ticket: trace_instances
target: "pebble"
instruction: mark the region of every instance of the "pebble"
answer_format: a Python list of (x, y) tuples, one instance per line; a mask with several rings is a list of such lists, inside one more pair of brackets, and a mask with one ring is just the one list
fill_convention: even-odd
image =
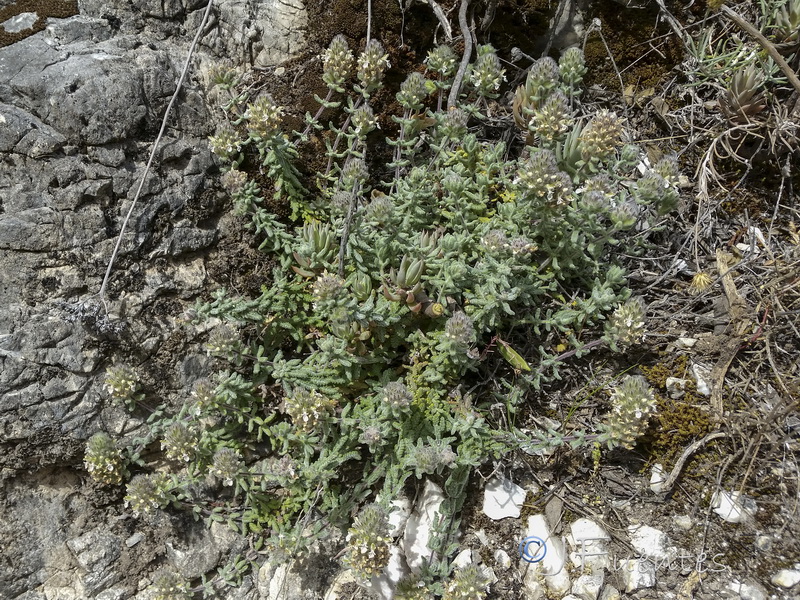
[(571, 524), (569, 542), (573, 550), (570, 554), (570, 558), (574, 566), (589, 574), (598, 574), (611, 567), (611, 560), (607, 547), (610, 537), (603, 527), (591, 519), (585, 518), (579, 518)]
[(678, 528), (685, 531), (689, 531), (694, 525), (692, 520), (690, 516), (686, 515), (673, 515), (673, 521)]
[(660, 463), (656, 463), (652, 466), (650, 481), (650, 488), (654, 493), (659, 494), (664, 491), (664, 484), (666, 481), (666, 475), (663, 467)]
[(780, 587), (787, 589), (794, 587), (800, 582), (800, 571), (792, 569), (782, 569), (770, 578), (771, 583)]
[(403, 549), (409, 566), (414, 573), (419, 573), (430, 557), (430, 551), (428, 543), (432, 535), (433, 524), (438, 519), (440, 514), (439, 509), (445, 498), (442, 489), (430, 480), (426, 480), (424, 488), (415, 508), (407, 521), (402, 543)]
[(712, 497), (711, 505), (715, 513), (719, 515), (724, 521), (732, 523), (742, 523), (753, 517), (758, 510), (755, 501), (737, 491), (728, 492), (723, 490), (715, 493)]
[(669, 546), (669, 539), (666, 533), (650, 526), (642, 525), (628, 527), (628, 531), (631, 539), (631, 544), (642, 557), (653, 558), (660, 561), (673, 559), (677, 554), (677, 548)]
[(487, 482), (484, 492), (483, 511), (485, 515), (494, 520), (500, 520), (508, 517), (519, 518), (522, 506), (525, 500), (527, 492), (521, 487), (504, 477), (496, 477)]
[(656, 581), (655, 564), (645, 559), (629, 559), (620, 561), (618, 573), (621, 581), (625, 584), (625, 590), (628, 594), (639, 589), (655, 587)]
[(528, 555), (540, 559), (535, 562), (529, 562), (523, 559), (520, 560), (520, 569), (522, 570), (524, 583), (532, 595), (536, 593), (534, 590), (541, 587), (539, 583), (543, 578), (548, 589), (553, 593), (563, 595), (567, 593), (571, 587), (570, 578), (566, 568), (566, 550), (562, 539), (552, 536), (543, 514), (529, 516), (527, 526), (523, 534), (523, 542), (536, 537), (544, 543), (543, 552), (538, 549), (542, 546), (529, 541), (529, 550)]

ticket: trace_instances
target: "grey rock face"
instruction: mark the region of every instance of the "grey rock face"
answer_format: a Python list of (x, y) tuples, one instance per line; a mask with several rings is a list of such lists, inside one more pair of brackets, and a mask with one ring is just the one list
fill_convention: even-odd
[(232, 545), (217, 534), (209, 552), (207, 537), (182, 535), (187, 529), (164, 518), (155, 525), (121, 517), (124, 490), (88, 486), (82, 464), (86, 439), (101, 428), (116, 435), (135, 435), (142, 420), (111, 404), (102, 390), (104, 368), (123, 357), (141, 364), (148, 392), (168, 404), (182, 401), (193, 381), (213, 369), (194, 334), (181, 328), (181, 313), (210, 286), (205, 262), (221, 234), (218, 226), (223, 200), (207, 181), (216, 166), (205, 139), (215, 128), (203, 100), (198, 66), (224, 55), (235, 61), (251, 53), (262, 63), (284, 61), (302, 46), (303, 8), (299, 3), (219, 1), (203, 40), (125, 234), (110, 284), (106, 307), (96, 296), (122, 222), (131, 202), (205, 4), (202, 0), (136, 0), (130, 4), (90, 0), (80, 3), (81, 16), (48, 22), (46, 29), (0, 50), (0, 515), (0, 598), (131, 598), (141, 591), (156, 564), (175, 562), (195, 577), (225, 558)]

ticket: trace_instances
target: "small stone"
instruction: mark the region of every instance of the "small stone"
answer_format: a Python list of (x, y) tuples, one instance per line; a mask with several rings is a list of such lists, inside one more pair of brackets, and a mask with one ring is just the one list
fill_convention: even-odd
[(18, 33), (27, 29), (32, 29), (38, 18), (37, 12), (22, 12), (12, 17), (1, 24), (0, 25), (8, 33)]
[(662, 464), (657, 463), (652, 466), (650, 481), (650, 488), (654, 493), (659, 494), (664, 491), (664, 484), (666, 481), (666, 477)]
[(534, 583), (544, 580), (546, 586), (552, 592), (563, 595), (570, 589), (571, 585), (569, 575), (566, 568), (566, 550), (562, 539), (552, 536), (543, 514), (528, 516), (527, 527), (523, 533), (520, 549), (521, 558), (519, 566), (522, 572), (525, 585), (529, 590), (535, 589)]
[(673, 521), (678, 528), (685, 531), (689, 531), (694, 525), (692, 519), (687, 515), (673, 515)]
[(765, 589), (759, 583), (752, 581), (747, 581), (741, 582), (734, 580), (728, 584), (728, 589), (739, 595), (741, 600), (767, 600), (768, 597)]
[(603, 591), (600, 597), (600, 600), (621, 600), (621, 595), (619, 591), (612, 586), (606, 586)]
[(625, 585), (625, 590), (628, 594), (639, 589), (655, 587), (656, 581), (655, 565), (647, 559), (628, 559), (620, 562), (618, 572), (621, 580)]
[(509, 568), (511, 565), (511, 559), (507, 552), (501, 549), (497, 549), (493, 554), (493, 556), (498, 566), (504, 568)]
[(800, 571), (787, 569), (782, 569), (770, 578), (771, 583), (780, 587), (787, 589), (794, 587), (800, 583)]
[(604, 575), (602, 573), (589, 575), (588, 574), (582, 575), (575, 580), (572, 587), (572, 593), (582, 600), (597, 600), (604, 583)]
[(711, 396), (711, 385), (710, 383), (711, 369), (699, 364), (692, 364), (692, 374), (696, 382), (696, 389), (699, 394), (706, 396)]
[(653, 558), (660, 561), (672, 559), (677, 553), (677, 549), (669, 546), (669, 539), (666, 533), (657, 529), (644, 525), (628, 527), (632, 545), (642, 557)]
[(417, 500), (417, 504), (407, 521), (403, 538), (402, 545), (409, 566), (413, 572), (418, 573), (428, 561), (431, 553), (428, 544), (432, 534), (433, 526), (440, 514), (440, 507), (445, 498), (442, 489), (430, 480), (426, 480), (421, 497)]
[(603, 527), (592, 520), (587, 518), (580, 518), (572, 523), (570, 529), (571, 534), (569, 540), (571, 546), (574, 550), (570, 554), (570, 560), (576, 567), (589, 574), (599, 574), (611, 566), (610, 557), (607, 548), (610, 537)]
[(126, 539), (125, 543), (128, 548), (132, 547), (139, 543), (144, 537), (144, 536), (141, 532), (137, 532)]
[(695, 346), (698, 340), (696, 338), (686, 337), (680, 337), (677, 341), (678, 347), (682, 348), (687, 349), (691, 348)]
[(724, 521), (732, 523), (741, 523), (746, 521), (753, 517), (757, 511), (757, 506), (754, 500), (741, 494), (737, 491), (729, 492), (725, 491), (715, 492), (712, 498), (711, 503), (713, 509)]
[(666, 389), (672, 399), (679, 399), (685, 395), (686, 388), (688, 381), (682, 378), (668, 377), (666, 380)]
[(279, 77), (284, 75), (286, 71), (285, 67), (280, 66), (275, 69), (274, 74)]
[(509, 517), (518, 518), (526, 496), (526, 491), (521, 487), (506, 478), (497, 477), (490, 480), (486, 485), (484, 492), (483, 512), (490, 518), (494, 520), (498, 520)]
[(453, 560), (453, 565), (458, 568), (463, 568), (473, 563), (471, 550), (467, 548), (458, 553)]

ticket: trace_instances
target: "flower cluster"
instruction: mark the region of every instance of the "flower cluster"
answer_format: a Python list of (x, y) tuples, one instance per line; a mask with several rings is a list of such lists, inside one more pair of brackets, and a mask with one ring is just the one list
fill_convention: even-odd
[(387, 384), (383, 390), (383, 400), (393, 409), (404, 409), (409, 406), (413, 398), (411, 393), (402, 381), (394, 381)]
[(130, 507), (134, 514), (147, 514), (166, 506), (171, 499), (169, 492), (169, 477), (161, 472), (156, 474), (141, 474), (134, 476), (128, 484), (126, 490), (125, 503)]
[(611, 398), (612, 409), (606, 418), (603, 434), (599, 437), (598, 441), (606, 443), (610, 449), (619, 446), (631, 449), (639, 437), (646, 431), (650, 416), (655, 412), (656, 404), (655, 396), (642, 376), (628, 376), (614, 391)]
[(221, 127), (215, 136), (209, 137), (209, 141), (212, 152), (225, 162), (234, 162), (238, 157), (242, 147), (242, 142), (236, 132), (232, 127), (226, 125)]
[(455, 75), (457, 63), (457, 56), (451, 47), (446, 45), (441, 45), (431, 50), (424, 61), (428, 68), (439, 75), (441, 79), (447, 80)]
[(347, 554), (344, 561), (354, 572), (356, 576), (362, 579), (367, 579), (380, 574), (388, 564), (390, 555), (389, 546), (391, 539), (388, 535), (388, 519), (384, 510), (377, 505), (369, 505), (363, 509), (355, 520), (346, 537), (347, 544)]
[(456, 570), (451, 581), (446, 585), (442, 600), (481, 600), (487, 597), (486, 589), (488, 585), (489, 581), (481, 566), (472, 564)]
[(451, 341), (457, 346), (466, 350), (474, 344), (476, 340), (476, 334), (472, 320), (464, 312), (457, 312), (446, 321), (444, 331), (445, 337)]
[(360, 83), (362, 92), (365, 96), (369, 96), (373, 92), (381, 87), (384, 74), (390, 65), (387, 54), (379, 41), (371, 39), (363, 52), (359, 57), (357, 63), (357, 77)]
[(605, 329), (606, 338), (613, 347), (618, 346), (628, 346), (637, 343), (641, 340), (644, 330), (645, 323), (644, 316), (644, 304), (642, 300), (637, 298), (629, 300), (616, 309), (607, 323)]
[(259, 140), (270, 138), (278, 133), (283, 119), (283, 108), (277, 105), (269, 94), (260, 97), (248, 106), (244, 116), (248, 121), (248, 131), (253, 138)]
[(198, 440), (197, 433), (182, 423), (174, 423), (165, 432), (161, 445), (162, 450), (164, 450), (168, 459), (183, 462), (188, 462), (194, 457)]
[(442, 473), (445, 469), (449, 469), (454, 465), (458, 457), (447, 442), (443, 440), (433, 440), (428, 443), (416, 445), (411, 452), (409, 458), (409, 465), (414, 467), (416, 477), (420, 478), (426, 475)]
[(210, 473), (222, 480), (224, 486), (228, 487), (233, 486), (234, 482), (244, 466), (244, 463), (239, 453), (231, 448), (224, 447), (217, 450), (214, 454)]
[(564, 204), (572, 189), (572, 184), (568, 175), (559, 169), (555, 156), (549, 149), (542, 149), (535, 153), (518, 168), (518, 181), (531, 195), (552, 200), (557, 204)]
[(127, 365), (111, 366), (107, 371), (105, 378), (105, 388), (113, 400), (128, 401), (134, 398), (138, 387), (138, 378), (134, 370)]
[(111, 438), (106, 433), (100, 432), (95, 434), (88, 440), (84, 458), (84, 464), (87, 471), (94, 480), (107, 485), (115, 485), (121, 483), (126, 474), (125, 465), (122, 455)]
[(496, 92), (504, 80), (504, 71), (493, 47), (487, 44), (478, 47), (477, 51), (478, 57), (471, 70), (471, 82), (478, 94), (483, 97), (493, 98), (497, 96)]
[(411, 72), (403, 82), (399, 91), (396, 96), (398, 101), (403, 108), (410, 111), (417, 111), (421, 109), (424, 101), (428, 94), (428, 90), (426, 86), (426, 81), (423, 75), (417, 72)]
[(178, 574), (172, 571), (163, 571), (155, 576), (149, 590), (153, 595), (151, 596), (152, 600), (191, 600), (194, 596), (189, 583)]
[(354, 57), (343, 35), (339, 34), (334, 37), (329, 46), (322, 54), (323, 68), (323, 81), (332, 89), (341, 93), (344, 92), (343, 86), (350, 74), (353, 67)]
[(616, 114), (603, 110), (597, 113), (580, 135), (580, 141), (582, 157), (586, 162), (600, 163), (606, 161), (618, 149), (623, 131), (622, 121)]
[(283, 402), (285, 411), (290, 417), (297, 428), (306, 432), (311, 432), (324, 420), (331, 415), (336, 405), (335, 401), (315, 391), (309, 391), (302, 389), (297, 389), (292, 395), (285, 398)]
[(539, 109), (534, 110), (531, 125), (534, 132), (540, 139), (544, 143), (551, 143), (564, 135), (571, 124), (572, 120), (567, 98), (561, 91), (554, 91), (545, 101)]

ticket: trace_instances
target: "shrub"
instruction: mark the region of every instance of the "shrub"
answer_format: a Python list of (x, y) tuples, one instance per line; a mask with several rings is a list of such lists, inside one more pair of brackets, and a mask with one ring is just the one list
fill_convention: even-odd
[[(383, 153), (371, 101), (388, 65), (387, 55), (375, 40), (356, 60), (339, 36), (322, 57), (328, 93), (317, 115), (306, 115), (306, 130), (289, 135), (281, 130), (282, 109), (267, 95), (242, 103), (234, 80), (224, 79), (232, 100), (224, 104), (230, 120), (210, 142), (226, 169), (223, 180), (240, 214), (249, 214), (263, 249), (278, 265), (256, 299), (239, 297), (218, 289), (212, 302), (196, 307), (196, 315), (224, 321), (209, 340), (209, 351), (230, 362), (213, 386), (204, 382), (193, 403), (160, 426), (165, 451), (182, 470), (157, 486), (210, 520), (225, 521), (242, 533), (267, 534), (272, 547), (294, 554), (328, 528), (318, 519), (313, 527), (301, 515), (321, 514), (327, 523), (347, 529), (354, 509), (374, 497), (380, 506), (366, 507), (350, 530), (349, 564), (365, 577), (377, 572), (388, 558), (385, 512), (411, 476), (438, 478), (448, 496), (433, 546), (441, 560), (430, 568), (432, 578), (446, 577), (460, 508), (472, 468), (532, 440), (492, 420), (489, 407), (498, 403), (513, 417), (531, 390), (556, 377), (564, 356), (578, 354), (604, 343), (619, 347), (635, 342), (644, 327), (643, 306), (629, 297), (623, 268), (614, 263), (614, 250), (634, 243), (628, 234), (645, 212), (662, 211), (675, 194), (666, 164), (645, 175), (658, 184), (630, 184), (640, 152), (622, 141), (624, 124), (610, 111), (587, 112), (577, 101), (585, 68), (579, 51), (568, 51), (560, 63), (542, 58), (515, 95), (514, 119), (527, 138), (526, 144), (501, 142), (487, 110), (505, 76), (492, 46), (480, 46), (458, 106), (445, 111), (442, 101), (454, 81), (455, 55), (448, 47), (434, 49), (426, 60), (427, 76), (413, 72), (401, 86), (396, 98), (403, 111)], [(327, 165), (311, 181), (298, 167), (299, 151), (315, 129), (327, 143)], [(627, 409), (623, 426), (607, 425), (579, 439), (628, 445), (638, 431)], [(274, 199), (292, 206), (292, 218), (283, 220), (269, 210), (250, 172), (257, 168), (268, 175)], [(445, 589), (449, 597), (483, 597), (481, 573), (465, 570)], [(211, 475), (223, 483), (213, 505), (196, 488)], [(573, 347), (558, 357), (548, 349), (556, 334)], [(616, 310), (603, 338), (584, 342)], [(324, 127), (320, 119), (325, 110), (344, 121)], [(565, 443), (544, 435), (536, 443)]]

